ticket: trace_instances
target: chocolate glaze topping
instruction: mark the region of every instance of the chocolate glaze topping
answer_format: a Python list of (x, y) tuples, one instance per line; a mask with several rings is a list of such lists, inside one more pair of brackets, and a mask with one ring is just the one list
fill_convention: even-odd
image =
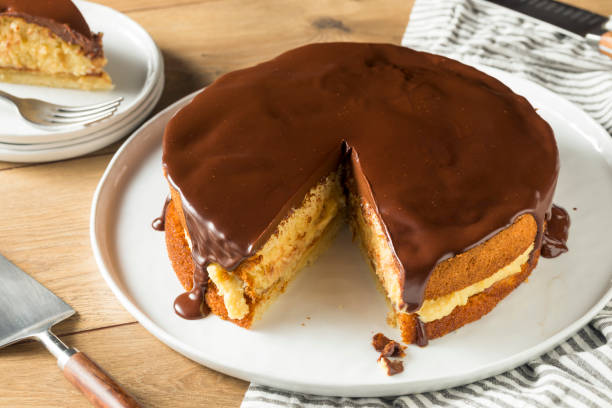
[(423, 347), (427, 346), (429, 342), (429, 338), (428, 338), (425, 325), (420, 319), (417, 314), (417, 316), (415, 316), (416, 322), (416, 337), (415, 342), (418, 346)]
[(568, 251), (567, 242), (569, 232), (570, 220), (569, 215), (565, 209), (556, 205), (553, 205), (548, 219), (546, 225), (541, 251), (542, 256), (546, 258), (554, 258)]
[(477, 70), (447, 58), (386, 44), (326, 43), (298, 48), (257, 66), (223, 75), (172, 118), (165, 130), (163, 162), (169, 182), (180, 194), (188, 231), (193, 244), (193, 259), (201, 272), (212, 261), (231, 271), (243, 260), (254, 254), (267, 240), (292, 207), (299, 205), (307, 191), (343, 162), (357, 180), (358, 191), (379, 214), (403, 275), (403, 298), (409, 312), (420, 308), (429, 275), (438, 263), (475, 246), (510, 225), (520, 214), (531, 213), (537, 222), (536, 250), (541, 244), (545, 215), (549, 211), (558, 173), (558, 153), (551, 127), (538, 116), (530, 104), (498, 81)]
[(0, 16), (20, 17), (29, 22), (44, 26), (48, 28), (54, 33), (65, 41), (74, 44), (80, 45), (83, 49), (86, 55), (93, 57), (102, 57), (103, 53), (101, 39), (101, 34), (95, 34), (91, 32), (89, 26), (76, 6), (69, 0), (0, 0)]
[(162, 210), (162, 214), (158, 217), (153, 220), (151, 224), (152, 228), (157, 231), (164, 231), (165, 229), (165, 220), (168, 206), (171, 201), (171, 197), (169, 195), (166, 199)]

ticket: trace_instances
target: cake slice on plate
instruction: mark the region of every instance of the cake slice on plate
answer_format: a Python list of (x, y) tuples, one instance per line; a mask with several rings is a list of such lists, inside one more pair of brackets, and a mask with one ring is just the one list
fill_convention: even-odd
[(0, 0), (0, 81), (32, 85), (71, 88), (87, 90), (108, 90), (114, 88), (111, 79), (103, 69), (107, 61), (102, 50), (102, 33), (93, 33), (77, 7), (69, 0)]

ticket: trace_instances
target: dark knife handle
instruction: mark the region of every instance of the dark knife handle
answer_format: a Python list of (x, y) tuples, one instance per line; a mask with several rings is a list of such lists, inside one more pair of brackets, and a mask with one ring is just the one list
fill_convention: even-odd
[(102, 369), (82, 352), (75, 352), (66, 362), (63, 368), (64, 375), (75, 387), (79, 389), (94, 406), (101, 408), (136, 408), (141, 406), (133, 398)]
[(612, 32), (607, 32), (602, 35), (600, 40), (599, 43), (599, 50), (604, 54), (612, 58)]

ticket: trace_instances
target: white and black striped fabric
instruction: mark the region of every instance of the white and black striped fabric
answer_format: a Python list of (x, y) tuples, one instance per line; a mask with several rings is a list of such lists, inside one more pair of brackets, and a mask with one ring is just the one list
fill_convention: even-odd
[[(579, 39), (565, 35), (551, 27), (481, 0), (416, 0), (402, 43), (404, 46), (448, 56), (470, 64), (482, 64), (515, 73), (552, 90), (581, 107), (612, 134), (612, 60), (599, 54), (597, 50)], [(386, 398), (344, 398), (324, 397), (283, 391), (251, 383), (243, 401), (242, 408), (269, 407), (413, 407), (418, 408), (433, 407), (506, 408), (529, 407), (612, 407), (612, 303), (609, 303), (589, 324), (568, 340), (538, 359), (508, 372), (475, 383), (441, 391)]]
[(563, 34), (554, 27), (526, 17), (518, 13), (482, 0), (417, 0), (412, 11), (409, 24), (402, 40), (402, 45), (415, 49), (443, 55), (460, 60), (468, 64), (482, 64), (514, 73), (541, 85), (563, 96), (583, 109), (612, 134), (612, 59), (600, 54), (596, 48), (580, 38)]
[(417, 408), (436, 407), (503, 408), (536, 407), (546, 408), (559, 407), (577, 408), (582, 407), (596, 408), (612, 407), (612, 303), (606, 306), (589, 324), (568, 340), (538, 359), (508, 372), (475, 383), (441, 391), (401, 396), (386, 399), (374, 398), (339, 398), (308, 395), (279, 390), (259, 385), (251, 384), (243, 400), (241, 408), (282, 407), (326, 408), (337, 407), (362, 407), (381, 408), (386, 407)]

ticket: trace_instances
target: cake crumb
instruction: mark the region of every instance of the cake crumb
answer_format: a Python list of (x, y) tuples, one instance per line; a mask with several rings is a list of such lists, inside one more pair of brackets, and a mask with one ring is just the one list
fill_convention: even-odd
[(403, 362), (400, 360), (390, 360), (389, 357), (401, 358), (405, 356), (404, 346), (397, 342), (388, 338), (383, 333), (376, 333), (372, 339), (372, 345), (376, 351), (380, 353), (378, 360), (379, 365), (383, 368), (388, 376), (391, 376), (403, 372)]
[(373, 336), (372, 343), (372, 345), (377, 352), (382, 352), (382, 351), (387, 344), (392, 341), (383, 334), (382, 333), (378, 333)]
[(386, 318), (387, 324), (391, 327), (397, 328), (397, 317), (394, 311), (389, 311)]
[(379, 365), (385, 370), (388, 376), (392, 376), (401, 373), (404, 369), (402, 360), (393, 361), (388, 358), (381, 355), (381, 356), (378, 360)]
[(405, 347), (394, 341), (390, 341), (383, 349), (381, 353), (381, 356), (386, 357), (404, 357), (405, 355), (404, 348)]
[(381, 356), (388, 357), (405, 357), (404, 349), (406, 348), (399, 343), (395, 341), (388, 338), (381, 333), (378, 333), (373, 336), (372, 345), (376, 351), (381, 353)]

